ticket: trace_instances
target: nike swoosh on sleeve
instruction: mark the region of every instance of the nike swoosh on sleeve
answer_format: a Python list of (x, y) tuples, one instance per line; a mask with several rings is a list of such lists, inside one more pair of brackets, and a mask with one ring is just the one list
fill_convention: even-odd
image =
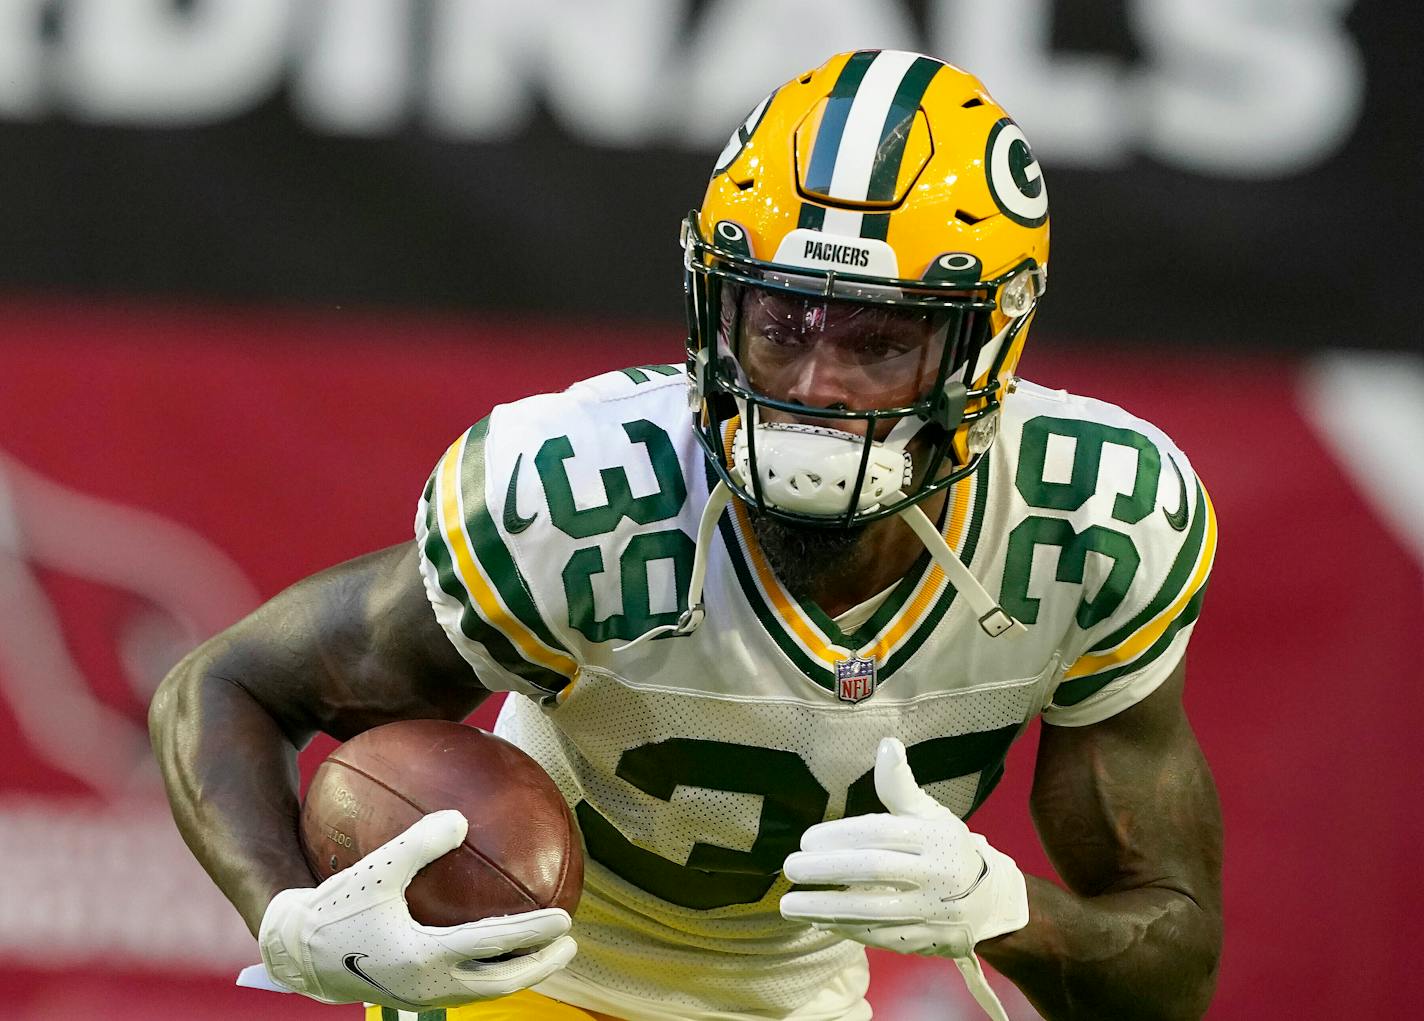
[(508, 485), (504, 507), (503, 522), (504, 529), (511, 534), (518, 534), (530, 527), (538, 517), (538, 511), (528, 517), (521, 516), (517, 510), (517, 488), (522, 459), (522, 452), (517, 458)]
[(1180, 495), (1178, 509), (1174, 512), (1170, 511), (1164, 506), (1162, 511), (1170, 527), (1179, 532), (1186, 529), (1188, 522), (1188, 496), (1187, 489), (1183, 475), (1173, 458), (1169, 454), (1168, 459), (1177, 475)]

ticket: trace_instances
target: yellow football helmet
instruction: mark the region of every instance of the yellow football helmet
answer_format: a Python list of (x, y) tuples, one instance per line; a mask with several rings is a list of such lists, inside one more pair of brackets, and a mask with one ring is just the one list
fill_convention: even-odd
[(897, 51), (845, 52), (782, 86), (756, 106), (720, 154), (703, 204), (683, 226), (689, 369), (699, 440), (718, 474), (735, 494), (766, 513), (809, 524), (844, 528), (900, 512), (972, 472), (990, 441), (1005, 386), (1014, 371), (1046, 280), (1049, 234), (1045, 180), (1022, 132), (973, 76), (935, 58)]

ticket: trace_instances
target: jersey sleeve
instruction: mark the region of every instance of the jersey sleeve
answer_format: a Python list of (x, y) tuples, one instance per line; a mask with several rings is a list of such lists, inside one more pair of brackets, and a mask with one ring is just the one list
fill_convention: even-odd
[(491, 506), (490, 493), (503, 500), (497, 481), (489, 479), (487, 449), (496, 413), (476, 424), (452, 444), (436, 466), (421, 497), (415, 523), (420, 567), (427, 596), (445, 633), (485, 686), (495, 691), (515, 691), (540, 700), (555, 695), (573, 680), (580, 664), (547, 624), (536, 602), (530, 583), (518, 566)]
[(1209, 495), (1182, 453), (1162, 438), (1161, 461), (1162, 496), (1151, 514), (1128, 529), (1141, 560), (1118, 607), (1103, 620), (1076, 631), (1066, 646), (1069, 665), (1043, 714), (1046, 723), (1064, 726), (1080, 726), (1099, 722), (1146, 698), (1165, 681), (1181, 660), (1202, 605), (1217, 546), (1217, 522)]

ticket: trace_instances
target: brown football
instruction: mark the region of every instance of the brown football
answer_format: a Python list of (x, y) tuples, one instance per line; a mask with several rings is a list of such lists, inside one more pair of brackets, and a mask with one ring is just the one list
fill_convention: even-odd
[(511, 743), (479, 729), (447, 721), (423, 720), (391, 723), (360, 734), (338, 747), (318, 768), (303, 802), (299, 837), (309, 866), (320, 881), (351, 865), (433, 811), (457, 808), (470, 823), (463, 844), (420, 870), (405, 895), (413, 918), (424, 925), (446, 925), (558, 906), (573, 914), (581, 893), (583, 870), (581, 843), (569, 809), (557, 786), (536, 761)]

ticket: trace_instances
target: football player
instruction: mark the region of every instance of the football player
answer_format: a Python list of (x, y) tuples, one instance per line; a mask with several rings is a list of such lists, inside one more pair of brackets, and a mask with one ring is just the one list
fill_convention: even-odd
[[(550, 1018), (689, 1019), (866, 1019), (867, 946), (950, 959), (989, 1013), (1002, 1018), (976, 954), (1011, 978), (1046, 1017), (1199, 1018), (1211, 995), (1220, 947), (1220, 820), (1213, 784), (1182, 708), (1184, 657), (1217, 546), (1212, 504), (1182, 452), (1157, 428), (1113, 405), (1028, 383), (1014, 374), (1048, 277), (1048, 198), (1043, 174), (1022, 131), (974, 77), (929, 56), (858, 50), (793, 79), (759, 103), (720, 153), (704, 202), (682, 225), (689, 338), (686, 363), (625, 369), (496, 409), (444, 452), (418, 504), (415, 542), (364, 557), (303, 581), (191, 655), (167, 680), (153, 704), (152, 729), (179, 826), (192, 849), (255, 931), (270, 980), (326, 1002), (375, 1002), (370, 1018), (445, 1007), (450, 1021)], [(508, 692), (496, 730), (535, 756), (566, 794), (587, 846), (586, 886), (575, 919), (553, 909), (436, 930), (411, 922), (400, 883), (462, 838), (466, 822), (453, 811), (427, 815), (388, 859), (394, 882), (363, 893), (341, 873), (316, 889), (296, 843), (296, 751), (318, 730), (343, 739), (376, 724), (413, 717), (465, 718), (492, 691)], [(1032, 798), (1033, 819), (1066, 888), (1026, 874), (965, 822), (995, 787), (1010, 745), (1037, 716), (1044, 719)], [(334, 914), (319, 910), (333, 891), (353, 894)]]

